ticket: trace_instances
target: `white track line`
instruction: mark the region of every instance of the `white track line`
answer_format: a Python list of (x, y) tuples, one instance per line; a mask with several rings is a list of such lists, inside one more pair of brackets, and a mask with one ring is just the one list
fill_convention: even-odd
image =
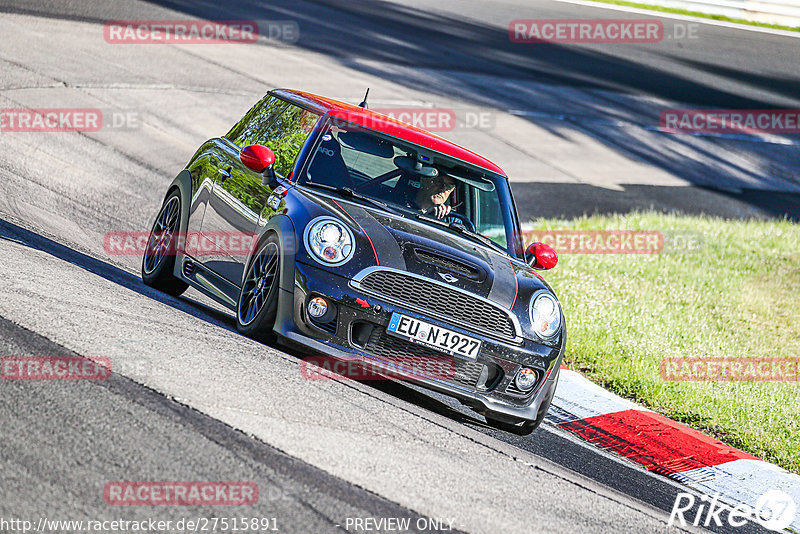
[[(691, 470), (672, 473), (668, 477), (702, 494), (709, 495), (719, 494), (721, 501), (733, 507), (739, 504), (745, 504), (755, 509), (759, 498), (766, 490), (779, 490), (788, 494), (800, 508), (800, 477), (777, 466), (761, 460), (745, 459), (734, 460)], [(562, 368), (557, 391), (547, 418), (548, 422), (558, 428), (562, 423), (610, 414), (631, 409), (647, 412), (651, 411), (600, 387), (573, 370)], [(790, 527), (800, 533), (800, 513), (798, 513)]]
[(762, 33), (799, 39), (800, 37), (800, 32), (796, 32), (729, 22), (677, 14), (640, 8), (582, 0), (552, 0), (557, 2), (634, 13), (639, 14), (652, 15), (663, 18), (694, 22), (710, 25), (728, 28)]
[(577, 372), (561, 368), (559, 382), (553, 404), (557, 409), (551, 414), (552, 420), (560, 423), (565, 422), (586, 419), (597, 416), (628, 410), (650, 411), (624, 398), (611, 394), (606, 390), (590, 381)]

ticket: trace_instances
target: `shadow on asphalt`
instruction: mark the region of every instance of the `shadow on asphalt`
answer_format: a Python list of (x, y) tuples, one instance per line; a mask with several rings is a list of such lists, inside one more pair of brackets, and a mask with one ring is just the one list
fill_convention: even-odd
[(731, 219), (788, 219), (795, 222), (800, 221), (800, 194), (757, 190), (724, 191), (702, 187), (680, 187), (633, 185), (625, 185), (622, 190), (613, 190), (588, 184), (548, 183), (511, 183), (512, 189), (521, 219), (524, 222), (536, 217), (569, 219), (589, 215), (625, 214), (635, 211), (652, 211), (685, 215), (708, 215)]
[[(583, 87), (652, 95), (698, 105), (722, 108), (771, 108), (768, 101), (746, 97), (687, 77), (682, 77), (593, 49), (553, 44), (521, 44), (510, 41), (507, 29), (480, 23), (465, 16), (457, 18), (440, 13), (435, 14), (406, 5), (379, 0), (276, 1), (267, 4), (260, 0), (237, 0), (221, 3), (203, 3), (180, 0), (145, 0), (150, 3), (197, 17), (210, 19), (293, 20), (300, 24), (299, 39), (294, 45), (343, 60), (357, 57), (373, 65), (380, 64), (449, 71), (436, 73), (426, 72), (432, 78), (425, 90), (440, 94), (449, 81), (456, 82), (456, 74), (469, 72), (576, 87)], [(763, 89), (781, 88), (783, 92), (795, 96), (800, 94), (800, 82), (796, 78), (775, 76), (768, 78), (730, 67), (717, 74)], [(369, 67), (347, 63), (349, 67), (368, 71)]]
[[(711, 65), (652, 47), (653, 60), (650, 64), (640, 50), (633, 50), (638, 62), (605, 52), (601, 49), (549, 44), (519, 44), (510, 41), (507, 30), (464, 17), (449, 16), (381, 0), (334, 0), (262, 2), (258, 0), (236, 0), (217, 4), (167, 0), (145, 0), (157, 6), (208, 19), (293, 20), (299, 24), (299, 40), (293, 45), (328, 56), (346, 66), (430, 94), (460, 98), (482, 108), (536, 110), (552, 115), (561, 111), (536, 104), (535, 94), (497, 88), (505, 81), (521, 80), (552, 85), (658, 97), (703, 108), (756, 109), (780, 108), (766, 94), (770, 91), (788, 98), (800, 96), (800, 79), (794, 74), (762, 75), (732, 66)], [(647, 139), (626, 128), (590, 125), (581, 121), (600, 119), (600, 123), (640, 122), (643, 112), (650, 126), (658, 125), (661, 106), (606, 99), (598, 92), (590, 116), (564, 120), (526, 117), (529, 121), (561, 137), (572, 131), (588, 133), (611, 149), (650, 163), (699, 187), (725, 182), (725, 177), (735, 174), (756, 184), (782, 180), (789, 186), (800, 186), (800, 176), (790, 162), (756, 170), (747, 162), (771, 159), (764, 152), (780, 150), (792, 160), (795, 148), (759, 143), (737, 143), (735, 157), (724, 148), (712, 150), (690, 137), (671, 136), (672, 148), (653, 147)], [(517, 199), (540, 198), (547, 200), (534, 205), (519, 201), (521, 220), (542, 216), (572, 217), (595, 213), (606, 214), (645, 209), (714, 215), (729, 218), (764, 218), (789, 216), (793, 220), (800, 220), (800, 194), (747, 191), (733, 193), (688, 187), (626, 187), (623, 192), (585, 186), (513, 183)], [(495, 77), (497, 84), (470, 80), (469, 74)], [(673, 72), (657, 69), (658, 62), (671, 64)], [(684, 149), (697, 151), (698, 158), (687, 158)], [(702, 72), (713, 72), (716, 78), (705, 76), (701, 82)], [(737, 86), (738, 90), (725, 90), (723, 86)], [(554, 191), (555, 199), (545, 194)]]
[[(210, 307), (190, 297), (173, 297), (145, 285), (138, 275), (131, 273), (109, 263), (73, 249), (11, 222), (0, 219), (0, 239), (15, 242), (48, 254), (132, 291), (227, 330), (237, 333), (233, 316)], [(362, 382), (375, 388), (457, 421), (482, 426), (486, 426), (480, 417), (470, 417), (431, 397), (399, 383), (387, 380)], [(299, 358), (307, 355), (308, 349), (302, 351), (285, 346), (273, 344), (275, 348)]]
[[(618, 94), (647, 95), (703, 108), (760, 109), (787, 107), (775, 104), (775, 97), (796, 98), (800, 95), (800, 79), (792, 68), (768, 76), (721, 62), (713, 65), (699, 59), (703, 54), (686, 49), (680, 56), (665, 47), (631, 48), (630, 60), (607, 52), (609, 48), (591, 48), (550, 44), (520, 44), (511, 42), (506, 29), (464, 17), (449, 16), (381, 0), (278, 0), (266, 3), (261, 0), (233, 0), (218, 3), (177, 0), (146, 0), (123, 6), (103, 5), (99, 11), (93, 2), (75, 3), (54, 9), (38, 7), (23, 0), (0, 0), (1, 11), (103, 24), (110, 18), (163, 18), (173, 10), (193, 17), (217, 20), (295, 21), (299, 26), (298, 41), (292, 45), (328, 56), (332, 62), (430, 94), (458, 98), (484, 110), (522, 109), (544, 115), (524, 118), (557, 136), (567, 137), (574, 132), (586, 133), (625, 157), (643, 160), (698, 187), (626, 187), (622, 192), (579, 184), (513, 183), (517, 199), (532, 199), (537, 203), (519, 202), (521, 220), (542, 216), (572, 217), (595, 213), (606, 214), (653, 208), (658, 211), (714, 215), (727, 218), (757, 218), (784, 217), (800, 221), (800, 195), (760, 191), (729, 192), (704, 188), (711, 183), (724, 184), (726, 176), (736, 175), (755, 185), (780, 182), (789, 187), (800, 187), (800, 175), (796, 170), (796, 148), (753, 142), (736, 143), (736, 155), (713, 144), (697, 144), (693, 137), (670, 136), (671, 148), (655, 147), (635, 130), (606, 125), (644, 120), (650, 128), (658, 124), (662, 105), (612, 98), (595, 91), (590, 111), (578, 117), (553, 120), (561, 111), (559, 102), (536, 102), (536, 93), (503, 87), (505, 81), (524, 81), (560, 87), (611, 91)], [(547, 18), (548, 8), (539, 5), (523, 11)], [(771, 36), (760, 36), (759, 46), (767, 46)], [(523, 15), (519, 8), (509, 7), (509, 14)], [(568, 109), (569, 93), (562, 100)], [(658, 69), (667, 63), (672, 71)], [(691, 150), (697, 158), (685, 156)], [(470, 75), (484, 76), (478, 81)], [(705, 28), (710, 32), (726, 30)]]
[(235, 330), (234, 326), (231, 321), (231, 316), (207, 306), (189, 297), (173, 297), (149, 287), (143, 283), (140, 276), (131, 273), (111, 264), (66, 246), (6, 220), (0, 219), (0, 239), (16, 242), (51, 255), (125, 288), (221, 327), (231, 330)]
[[(334, 529), (340, 510), (371, 517), (407, 517), (411, 519), (409, 532), (430, 532), (416, 525), (422, 515), (294, 457), (225, 423), (113, 371), (107, 379), (84, 381), (80, 388), (59, 390), (37, 388), (35, 381), (16, 381), (3, 388), (3, 408), (14, 411), (2, 413), (3, 426), (17, 418), (29, 420), (26, 435), (4, 439), (4, 454), (19, 457), (30, 451), (20, 449), (35, 441), (40, 458), (28, 462), (27, 483), (39, 487), (44, 498), (56, 499), (101, 519), (111, 515), (107, 503), (84, 499), (85, 494), (75, 489), (75, 483), (86, 489), (99, 481), (130, 479), (161, 479), (165, 473), (183, 473), (193, 477), (225, 480), (233, 472), (246, 473), (246, 479), (257, 484), (260, 494), (255, 504), (236, 509), (253, 518), (257, 513), (283, 518), (292, 513), (292, 528), (308, 532), (317, 531), (320, 518)], [(91, 361), (44, 337), (0, 317), (0, 346), (18, 356), (63, 356)], [(78, 447), (83, 466), (73, 472), (64, 474), (64, 451), (71, 445), (69, 440), (91, 443), (91, 453)], [(195, 504), (182, 507), (194, 517), (213, 517), (220, 510), (212, 505)], [(48, 426), (30, 422), (59, 419), (58, 437), (54, 437)], [(159, 520), (180, 521), (182, 512), (165, 510)], [(164, 442), (182, 444), (165, 452), (160, 449)], [(136, 444), (137, 461), (131, 466), (131, 444)], [(114, 396), (131, 407), (120, 411)], [(25, 507), (16, 494), (6, 500)], [(298, 517), (308, 516), (307, 524), (300, 527)], [(88, 400), (93, 403), (92, 411), (83, 410)], [(108, 432), (108, 424), (114, 425), (114, 432)], [(231, 457), (238, 461), (235, 465), (229, 464)], [(137, 424), (129, 424), (134, 416)], [(148, 454), (158, 456), (156, 462)]]
[[(457, 409), (430, 392), (423, 392), (399, 382), (387, 380), (361, 382), (382, 392), (483, 432), (514, 446), (540, 456), (668, 513), (673, 505), (678, 488), (676, 483), (652, 476), (639, 467), (631, 465), (607, 455), (598, 454), (591, 446), (576, 443), (575, 439), (549, 429), (546, 422), (530, 436), (517, 436), (488, 427), (482, 418), (464, 409)], [(140, 277), (108, 263), (66, 246), (0, 218), (0, 239), (18, 243), (53, 256), (130, 290), (225, 329), (236, 332), (232, 316), (210, 308), (193, 299), (175, 298), (145, 286)], [(179, 415), (183, 418), (188, 413), (194, 419), (190, 422), (204, 432), (225, 430), (228, 435), (232, 435), (226, 426), (207, 417), (190, 414), (191, 410), (184, 410)], [(126, 378), (114, 374), (117, 393), (121, 390), (133, 400), (144, 405), (140, 392), (143, 388)], [(737, 531), (747, 534), (767, 531), (749, 522)], [(307, 354), (280, 345), (279, 349), (297, 357)], [(309, 473), (303, 478), (311, 478), (316, 471), (308, 465)], [(374, 506), (388, 506), (392, 504), (380, 502)], [(242, 447), (244, 438), (240, 436), (238, 447)], [(724, 530), (712, 527), (713, 532), (724, 532)], [(163, 403), (160, 396), (151, 396)], [(48, 339), (42, 343), (53, 344)], [(0, 317), (0, 327), (4, 324)]]

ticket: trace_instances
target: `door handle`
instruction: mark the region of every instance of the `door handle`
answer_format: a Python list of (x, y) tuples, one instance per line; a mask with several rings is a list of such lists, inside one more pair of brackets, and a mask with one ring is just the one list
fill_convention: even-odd
[(220, 168), (218, 171), (220, 175), (220, 183), (224, 183), (227, 179), (231, 177), (230, 169), (231, 168), (227, 169)]

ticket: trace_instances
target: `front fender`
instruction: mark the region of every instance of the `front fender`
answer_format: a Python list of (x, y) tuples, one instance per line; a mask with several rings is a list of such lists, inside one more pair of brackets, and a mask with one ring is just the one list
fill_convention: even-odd
[[(184, 234), (187, 230), (189, 221), (189, 213), (192, 194), (192, 178), (189, 170), (183, 170), (174, 178), (167, 190), (163, 201), (176, 189), (180, 191), (181, 207), (181, 218), (179, 232)], [(177, 279), (182, 279), (182, 268), (185, 256), (182, 250), (176, 251), (176, 259), (173, 274)]]
[[(281, 253), (280, 285), (279, 289), (276, 320), (274, 329), (278, 332), (286, 331), (286, 327), (290, 328), (293, 321), (292, 311), (294, 295), (296, 254), (297, 254), (297, 238), (294, 223), (287, 215), (278, 215), (271, 218), (258, 234), (258, 241), (257, 251), (261, 244), (270, 234), (274, 234), (278, 237)], [(252, 256), (245, 267), (243, 276), (246, 276)], [(240, 283), (241, 288), (244, 284), (244, 279)]]

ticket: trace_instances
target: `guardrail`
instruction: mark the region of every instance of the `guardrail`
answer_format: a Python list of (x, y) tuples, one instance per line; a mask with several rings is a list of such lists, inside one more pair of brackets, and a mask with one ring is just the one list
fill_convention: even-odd
[(790, 27), (800, 27), (800, 0), (634, 0), (638, 3), (661, 6), (724, 16), (758, 22), (783, 25)]

